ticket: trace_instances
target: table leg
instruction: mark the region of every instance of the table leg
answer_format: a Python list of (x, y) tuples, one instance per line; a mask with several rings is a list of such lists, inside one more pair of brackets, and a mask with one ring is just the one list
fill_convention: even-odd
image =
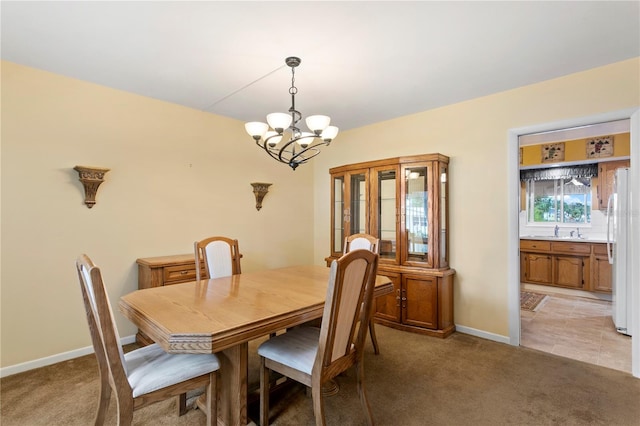
[(220, 360), (220, 390), (218, 406), (218, 424), (229, 426), (247, 425), (248, 421), (247, 412), (248, 350), (248, 344), (245, 342), (216, 354)]

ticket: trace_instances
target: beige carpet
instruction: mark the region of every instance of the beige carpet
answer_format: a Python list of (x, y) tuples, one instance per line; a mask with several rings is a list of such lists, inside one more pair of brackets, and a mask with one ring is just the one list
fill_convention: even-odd
[[(524, 348), (513, 347), (456, 332), (445, 340), (402, 332), (381, 326), (376, 327), (382, 354), (375, 356), (369, 341), (366, 353), (366, 385), (375, 421), (380, 426), (442, 425), (447, 426), (476, 425), (599, 425), (638, 426), (640, 417), (640, 380), (625, 373)], [(91, 425), (97, 400), (98, 379), (97, 366), (92, 355), (4, 378), (0, 382), (0, 388), (1, 426)], [(362, 425), (364, 421), (355, 389), (354, 373), (338, 377), (341, 389), (338, 395), (326, 399), (327, 425)], [(283, 400), (272, 405), (271, 418), (274, 425), (313, 425), (312, 400), (297, 386)], [(134, 425), (204, 425), (205, 417), (200, 411), (192, 410), (182, 417), (176, 417), (175, 400), (154, 404), (134, 413)], [(115, 411), (112, 403), (107, 424), (115, 424)]]

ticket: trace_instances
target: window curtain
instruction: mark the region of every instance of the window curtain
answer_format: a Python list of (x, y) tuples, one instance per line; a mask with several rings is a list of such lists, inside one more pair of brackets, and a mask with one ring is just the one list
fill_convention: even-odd
[(520, 170), (520, 181), (526, 181), (532, 180), (536, 181), (543, 180), (566, 179), (577, 178), (575, 179), (597, 177), (598, 173), (598, 164), (579, 165), (566, 167), (557, 167), (538, 169)]

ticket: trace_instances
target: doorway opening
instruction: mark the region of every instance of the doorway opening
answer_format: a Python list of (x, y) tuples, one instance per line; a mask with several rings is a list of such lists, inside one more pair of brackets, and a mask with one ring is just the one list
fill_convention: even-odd
[[(629, 118), (634, 111), (622, 111), (588, 118), (552, 123), (511, 130), (509, 139), (511, 188), (510, 217), (510, 244), (509, 291), (510, 343), (632, 373), (632, 342), (630, 337), (617, 333), (611, 319), (611, 296), (605, 291), (594, 291), (589, 282), (592, 276), (580, 277), (586, 279), (586, 285), (576, 291), (568, 282), (561, 282), (559, 287), (542, 279), (542, 284), (536, 282), (539, 277), (524, 278), (525, 269), (536, 263), (530, 260), (525, 266), (525, 257), (520, 255), (520, 235), (527, 233), (530, 241), (535, 241), (534, 236), (546, 241), (543, 250), (554, 241), (561, 241), (566, 246), (575, 235), (573, 224), (554, 226), (537, 226), (527, 213), (525, 185), (520, 185), (520, 169), (544, 169), (550, 166), (542, 163), (541, 146), (582, 139), (583, 146), (587, 138), (629, 132)], [(534, 309), (529, 311), (520, 309), (521, 290), (546, 296)], [(593, 214), (594, 223), (580, 225), (584, 236), (585, 228), (593, 235), (599, 232), (606, 216), (596, 205)], [(540, 157), (540, 164), (523, 166), (523, 147), (535, 145)], [(595, 162), (590, 158), (577, 158), (573, 155), (567, 158), (563, 165), (575, 166)], [(553, 262), (574, 261), (577, 257), (559, 257), (553, 260), (551, 255), (547, 261), (550, 269)], [(594, 258), (590, 251), (584, 271), (589, 275), (595, 267), (588, 262)], [(595, 239), (599, 244), (607, 241), (603, 231)], [(631, 156), (627, 153), (625, 160), (630, 161)], [(630, 150), (640, 150), (637, 145)], [(632, 144), (627, 133), (627, 142)], [(563, 221), (555, 216), (554, 221)], [(597, 193), (593, 201), (597, 204)], [(526, 273), (537, 273), (527, 269)]]

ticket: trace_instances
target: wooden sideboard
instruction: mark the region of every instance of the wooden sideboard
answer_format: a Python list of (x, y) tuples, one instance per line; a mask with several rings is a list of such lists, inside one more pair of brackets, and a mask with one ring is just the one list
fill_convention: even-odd
[[(187, 282), (196, 280), (195, 257), (193, 253), (187, 254), (142, 258), (137, 259), (138, 269), (138, 289), (144, 289)], [(136, 335), (136, 341), (143, 346), (154, 342), (143, 333), (139, 331)], [(202, 277), (206, 277), (206, 273), (204, 263), (200, 263)]]

